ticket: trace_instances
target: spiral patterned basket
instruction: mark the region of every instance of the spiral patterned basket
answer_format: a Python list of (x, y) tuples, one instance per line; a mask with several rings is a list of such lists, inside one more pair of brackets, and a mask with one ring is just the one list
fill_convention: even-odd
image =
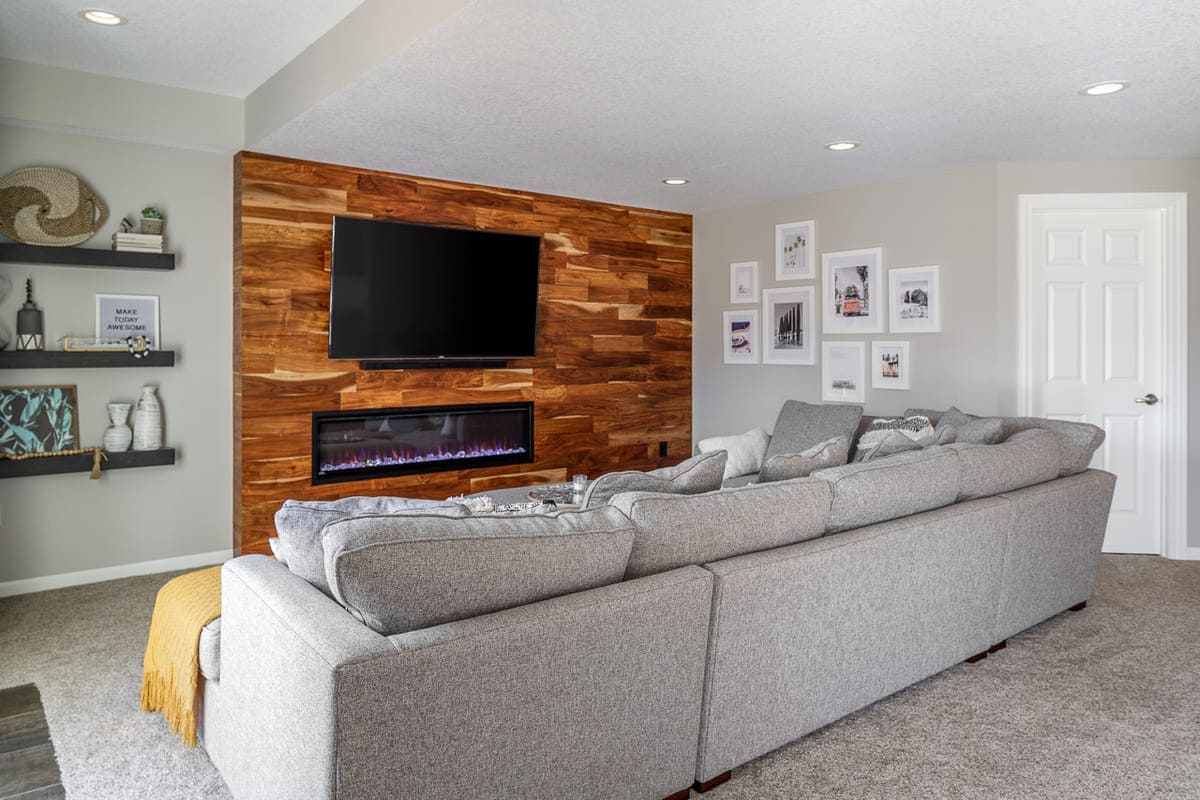
[(0, 178), (0, 233), (25, 244), (65, 247), (80, 244), (95, 234), (104, 224), (108, 217), (108, 208), (93, 189), (71, 172), (55, 167), (27, 167), (15, 170)]

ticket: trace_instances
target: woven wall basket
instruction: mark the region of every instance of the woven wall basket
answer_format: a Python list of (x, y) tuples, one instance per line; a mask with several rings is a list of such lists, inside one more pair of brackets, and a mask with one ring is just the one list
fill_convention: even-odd
[(80, 244), (96, 233), (107, 220), (109, 210), (92, 188), (71, 172), (53, 167), (28, 167), (15, 170), (0, 178), (0, 233), (25, 244), (56, 246), (70, 246)]

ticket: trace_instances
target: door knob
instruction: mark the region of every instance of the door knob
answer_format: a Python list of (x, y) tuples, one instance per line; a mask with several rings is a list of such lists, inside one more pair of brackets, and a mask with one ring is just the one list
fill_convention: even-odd
[(1134, 402), (1144, 404), (1151, 406), (1156, 404), (1159, 402), (1159, 398), (1153, 393), (1148, 393), (1143, 397), (1134, 399)]

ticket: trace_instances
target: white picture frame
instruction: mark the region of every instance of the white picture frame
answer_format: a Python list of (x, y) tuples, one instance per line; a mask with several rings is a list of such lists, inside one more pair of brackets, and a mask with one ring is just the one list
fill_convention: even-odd
[(797, 287), (777, 287), (763, 290), (762, 363), (785, 365), (816, 365), (816, 329), (814, 319), (815, 291), (813, 286)]
[(922, 266), (889, 270), (890, 333), (935, 333), (941, 331), (940, 314), (940, 267), (936, 265)]
[(822, 345), (822, 400), (828, 402), (865, 403), (865, 343), (861, 341), (824, 341)]
[(891, 390), (911, 390), (911, 350), (909, 341), (872, 341), (871, 346), (871, 357), (870, 368), (872, 388)]
[(757, 309), (725, 311), (723, 315), (723, 363), (728, 364), (759, 364), (759, 341), (758, 337), (759, 313)]
[(823, 332), (827, 334), (870, 334), (884, 332), (884, 310), (886, 303), (883, 269), (883, 248), (877, 247), (853, 250), (822, 253), (823, 293)]
[(778, 281), (810, 279), (815, 278), (816, 228), (815, 220), (776, 224), (775, 276)]
[(96, 296), (95, 335), (99, 337), (129, 337), (144, 336), (147, 350), (160, 350), (160, 334), (159, 297), (154, 295), (105, 294), (99, 292)]
[(759, 261), (745, 261), (730, 263), (730, 304), (759, 304)]

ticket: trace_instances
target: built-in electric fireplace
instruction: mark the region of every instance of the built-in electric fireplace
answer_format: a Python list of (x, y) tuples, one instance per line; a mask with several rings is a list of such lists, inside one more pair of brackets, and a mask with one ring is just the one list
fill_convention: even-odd
[(359, 411), (314, 412), (312, 427), (312, 480), (315, 484), (528, 462), (533, 461), (533, 403), (508, 403), (414, 408), (375, 409)]

